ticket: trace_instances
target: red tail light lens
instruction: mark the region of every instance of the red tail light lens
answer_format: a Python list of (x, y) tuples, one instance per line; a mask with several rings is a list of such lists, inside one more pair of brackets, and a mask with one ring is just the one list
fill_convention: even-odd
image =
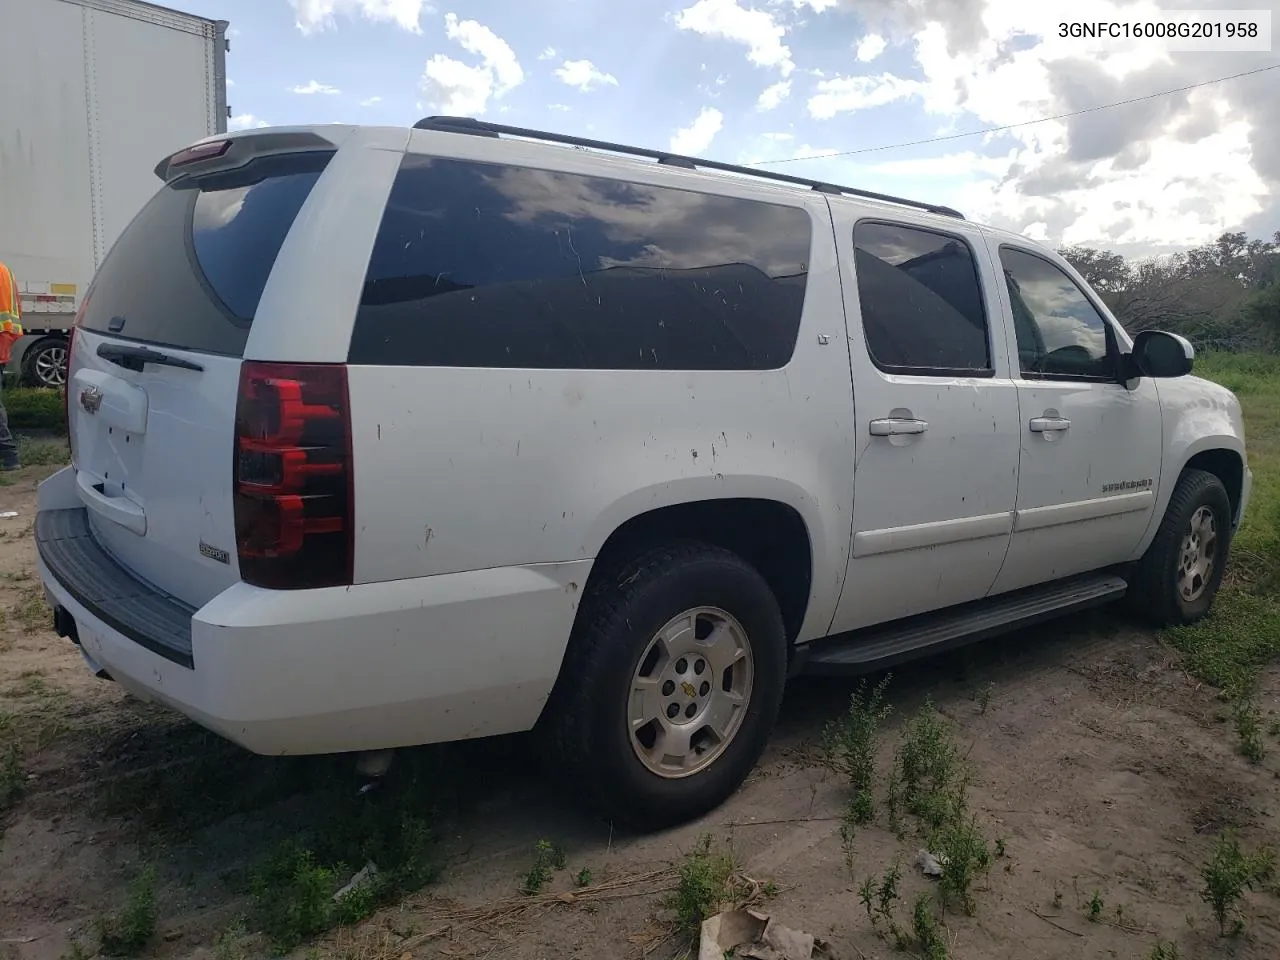
[(78, 309), (72, 326), (69, 331), (66, 352), (66, 361), (65, 378), (63, 387), (64, 401), (64, 422), (67, 430), (68, 444), (73, 464), (74, 462), (74, 439), (70, 419), (70, 395), (72, 391), (72, 365), (76, 330), (83, 325), (85, 313), (92, 295), (92, 289), (85, 294)]
[[(65, 378), (63, 387), (64, 401), (64, 424), (67, 431), (68, 441), (74, 455), (72, 435), (69, 413), (69, 397), (72, 389), (71, 376), (71, 365), (76, 329), (74, 325), (70, 330), (66, 350), (66, 363)], [(77, 325), (79, 321), (77, 317)]]
[(234, 509), (240, 572), (245, 582), (273, 589), (304, 589), (353, 583), (352, 468), (348, 389), (345, 365), (282, 364), (247, 361), (242, 364), (236, 416), (235, 494)]

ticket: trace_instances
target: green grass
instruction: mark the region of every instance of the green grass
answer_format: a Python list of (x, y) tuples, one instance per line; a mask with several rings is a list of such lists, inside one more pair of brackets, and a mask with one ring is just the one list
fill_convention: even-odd
[(540, 893), (556, 872), (564, 870), (567, 866), (565, 852), (559, 847), (546, 839), (542, 839), (537, 842), (531, 867), (522, 884), (521, 890), (524, 894), (532, 896)]
[(731, 851), (717, 852), (712, 849), (712, 836), (703, 835), (697, 845), (678, 866), (678, 885), (663, 901), (663, 905), (674, 912), (676, 925), (679, 931), (693, 938), (698, 936), (702, 923), (730, 904), (734, 899), (737, 864)]
[(11, 743), (0, 757), (0, 814), (4, 814), (15, 806), (25, 790), (25, 778), (21, 764), (21, 756), (16, 745)]
[(70, 461), (70, 450), (65, 439), (52, 440), (35, 438), (23, 435), (17, 435), (20, 463), (25, 467), (36, 466), (63, 465)]
[(851, 792), (845, 819), (851, 825), (870, 823), (876, 814), (873, 788), (876, 778), (875, 764), (879, 745), (879, 729), (891, 712), (891, 707), (883, 703), (884, 692), (891, 678), (887, 674), (875, 687), (869, 689), (865, 680), (860, 682), (851, 697), (848, 711), (837, 720), (828, 724), (823, 733), (823, 751), (825, 763), (849, 782)]
[(156, 893), (156, 874), (153, 867), (147, 867), (136, 876), (130, 886), (127, 902), (120, 912), (99, 922), (100, 953), (110, 957), (134, 957), (142, 953), (155, 936), (157, 928)]
[(66, 434), (65, 406), (62, 391), (45, 388), (15, 388), (4, 390), (1, 398), (7, 412), (11, 430), (18, 432), (25, 430), (50, 431)]
[(1235, 837), (1229, 834), (1222, 834), (1212, 858), (1202, 869), (1201, 876), (1205, 884), (1200, 896), (1210, 906), (1219, 925), (1220, 935), (1228, 934), (1228, 919), (1232, 920), (1230, 932), (1236, 934), (1243, 930), (1244, 924), (1238, 908), (1246, 890), (1274, 880), (1277, 865), (1275, 855), (1268, 847), (1246, 854)]
[(1253, 354), (1209, 354), (1196, 358), (1196, 374), (1230, 388), (1240, 399), (1245, 419), (1247, 456), (1253, 475), (1252, 494), (1244, 524), (1233, 541), (1228, 577), (1209, 617), (1194, 626), (1166, 631), (1167, 639), (1184, 654), (1187, 670), (1237, 700), (1250, 697), (1262, 668), (1280, 655), (1280, 356)]
[[(335, 798), (322, 821), (286, 840), (252, 870), (249, 885), (251, 904), (250, 923), (267, 938), (274, 952), (285, 953), (331, 927), (357, 924), (385, 903), (436, 880), (440, 870), (434, 830), (428, 818), (431, 786), (413, 771), (406, 780), (388, 782), (368, 798), (345, 793)], [(369, 862), (377, 869), (336, 900), (334, 895)]]

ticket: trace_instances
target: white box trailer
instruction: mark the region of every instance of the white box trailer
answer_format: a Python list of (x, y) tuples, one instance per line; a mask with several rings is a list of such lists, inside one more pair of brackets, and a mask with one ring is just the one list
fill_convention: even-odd
[(137, 0), (0, 0), (0, 157), (0, 260), (11, 266), (20, 289), (27, 336), (16, 347), (8, 369), (21, 371), (22, 381), (59, 386), (65, 377), (66, 337), (87, 286), (117, 237), (160, 185), (153, 170), (160, 159), (187, 144), (226, 130), (226, 21), (211, 20)]

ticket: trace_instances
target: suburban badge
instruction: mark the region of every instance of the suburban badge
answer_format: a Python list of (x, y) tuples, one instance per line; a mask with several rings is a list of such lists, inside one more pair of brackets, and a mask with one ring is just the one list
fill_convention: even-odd
[(229, 564), (230, 556), (228, 551), (213, 546), (201, 540), (199, 544), (199, 550), (202, 555), (223, 564)]

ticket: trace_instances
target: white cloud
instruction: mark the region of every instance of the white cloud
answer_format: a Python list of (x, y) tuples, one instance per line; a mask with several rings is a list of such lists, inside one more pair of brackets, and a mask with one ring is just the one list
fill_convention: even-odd
[(537, 59), (541, 61), (554, 60), (557, 56), (556, 48), (548, 46), (539, 55)]
[(367, 107), (375, 105), (381, 102), (383, 98), (380, 96), (373, 96), (360, 101), (360, 106)]
[(225, 81), (226, 86), (229, 88), (236, 86), (234, 80), (228, 77)]
[(420, 87), (425, 102), (432, 108), (451, 115), (480, 115), (487, 111), (490, 98), (500, 98), (523, 82), (524, 73), (510, 45), (487, 27), (474, 20), (459, 21), (454, 13), (446, 15), (446, 36), (457, 43), (466, 51), (480, 58), (480, 65), (470, 65), (442, 54), (436, 54), (426, 64)]
[(757, 109), (763, 111), (773, 110), (789, 97), (791, 93), (791, 81), (783, 80), (768, 87), (761, 93), (757, 101)]
[(600, 70), (589, 60), (565, 61), (554, 73), (562, 82), (583, 92), (589, 92), (593, 87), (607, 85), (617, 86), (618, 82), (615, 77)]
[(681, 29), (693, 31), (704, 36), (728, 40), (748, 47), (748, 60), (759, 66), (779, 69), (784, 77), (789, 76), (794, 67), (789, 48), (783, 41), (786, 35), (786, 28), (775, 21), (773, 16), (766, 11), (742, 6), (735, 0), (699, 0), (691, 6), (680, 11), (675, 18), (676, 25)]
[(886, 40), (878, 34), (870, 33), (861, 38), (856, 46), (856, 57), (860, 62), (868, 63), (879, 57), (883, 53), (887, 46)]
[(494, 73), (496, 80), (496, 89), (500, 92), (506, 92), (521, 84), (524, 78), (523, 71), (510, 45), (487, 27), (474, 20), (459, 21), (456, 15), (451, 13), (446, 16), (446, 36), (460, 44), (464, 50), (481, 58), (485, 67)]
[(290, 89), (290, 92), (301, 95), (313, 95), (317, 94), (330, 95), (336, 95), (340, 93), (339, 89), (330, 85), (319, 82), (313, 79), (304, 85), (296, 85)]
[[(1267, 95), (1267, 77), (1256, 77), (1091, 113), (1061, 121), (1041, 122), (933, 148), (944, 155), (925, 158), (889, 152), (787, 165), (797, 173), (952, 205), (981, 220), (1057, 243), (1124, 247), (1130, 252), (1202, 243), (1268, 209), (1280, 225), (1280, 136), (1266, 119), (1280, 102)], [(1056, 15), (1049, 10), (1028, 20), (1026, 0), (858, 0), (858, 12), (886, 43), (902, 43), (914, 52), (913, 80), (889, 75), (827, 78), (809, 102), (809, 113), (818, 118), (910, 99), (944, 121), (938, 135), (1023, 123), (1274, 63), (1261, 54), (1165, 54), (1154, 44), (1121, 52), (1086, 51), (1078, 41), (1056, 37)], [(1158, 0), (1075, 0), (1070, 19), (1084, 22), (1159, 19)], [(865, 143), (869, 146), (914, 138), (886, 131)], [(865, 37), (855, 54), (871, 53)]]
[(715, 108), (705, 107), (689, 126), (677, 130), (670, 140), (670, 150), (674, 153), (688, 155), (700, 154), (708, 148), (715, 137), (723, 127), (723, 114)]
[(490, 97), (494, 94), (494, 76), (490, 70), (482, 66), (471, 66), (438, 53), (427, 62), (420, 85), (425, 101), (431, 108), (447, 115), (469, 116), (482, 114), (486, 111)]
[(901, 78), (891, 74), (882, 74), (877, 76), (838, 77), (817, 83), (816, 92), (808, 101), (808, 109), (811, 116), (818, 119), (830, 119), (839, 113), (850, 112), (888, 104), (899, 100), (920, 96), (925, 92), (927, 85), (919, 81)]
[(818, 13), (822, 13), (828, 9), (832, 9), (839, 5), (840, 0), (792, 0), (793, 6), (797, 9), (802, 9), (807, 7)]
[(305, 36), (336, 27), (336, 21), (339, 16), (348, 17), (360, 16), (375, 22), (390, 22), (409, 32), (421, 33), (420, 21), (422, 14), (431, 10), (426, 0), (291, 0), (295, 13), (295, 25)]
[(269, 126), (267, 122), (249, 113), (244, 113), (229, 118), (227, 125), (228, 131), (236, 131)]
[(559, 103), (553, 103), (548, 105), (548, 109), (557, 112), (569, 112), (573, 109), (571, 106)]

